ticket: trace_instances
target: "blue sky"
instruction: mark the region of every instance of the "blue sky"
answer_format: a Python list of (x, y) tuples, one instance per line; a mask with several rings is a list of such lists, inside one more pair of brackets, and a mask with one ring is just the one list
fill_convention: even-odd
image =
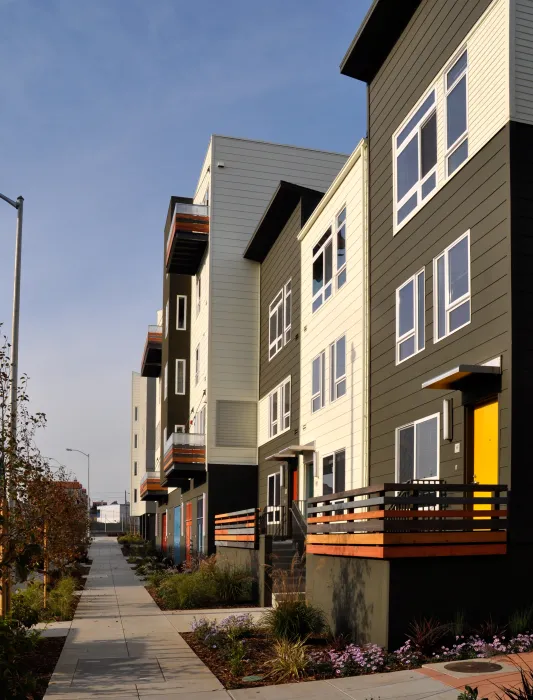
[[(43, 453), (64, 462), (86, 482), (84, 457), (64, 452), (67, 445), (92, 453), (91, 497), (118, 495), (129, 488), (129, 422), (131, 370), (139, 368), (146, 330), (161, 302), (162, 230), (170, 195), (192, 195), (211, 132), (349, 153), (366, 131), (366, 97), (364, 85), (339, 74), (339, 64), (369, 6), (371, 0), (268, 0), (206, 0), (202, 3), (161, 0), (0, 0), (0, 65), (4, 66), (0, 103), (0, 191), (13, 198), (22, 193), (26, 201), (23, 260), (20, 366), (30, 377), (32, 408), (46, 412), (49, 426), (37, 439)], [(0, 320), (10, 333), (15, 217), (14, 210), (0, 202)]]

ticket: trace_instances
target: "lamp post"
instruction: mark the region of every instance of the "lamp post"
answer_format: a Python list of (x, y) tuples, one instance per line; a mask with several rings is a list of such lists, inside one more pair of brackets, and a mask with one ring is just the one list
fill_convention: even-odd
[(66, 451), (71, 452), (76, 452), (81, 454), (87, 457), (87, 474), (88, 472), (87, 486), (88, 512), (90, 515), (90, 454), (82, 451), (78, 449), (70, 448), (66, 448)]

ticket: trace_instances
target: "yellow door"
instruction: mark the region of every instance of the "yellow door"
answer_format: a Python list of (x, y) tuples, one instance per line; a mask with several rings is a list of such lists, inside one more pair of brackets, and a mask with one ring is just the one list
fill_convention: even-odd
[[(499, 443), (498, 438), (498, 401), (497, 401), (474, 408), (474, 482), (482, 484), (498, 484)], [(490, 505), (479, 504), (474, 509), (491, 509)], [(474, 495), (481, 497), (493, 495), (489, 493), (478, 492)]]

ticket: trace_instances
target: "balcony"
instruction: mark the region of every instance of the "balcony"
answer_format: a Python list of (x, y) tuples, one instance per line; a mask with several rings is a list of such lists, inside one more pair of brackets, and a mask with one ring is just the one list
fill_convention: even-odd
[(378, 559), (391, 559), (421, 557), (447, 557), (481, 555), (504, 555), (507, 550), (507, 516), (508, 488), (501, 485), (455, 484), (419, 482), (415, 484), (387, 484), (311, 498), (308, 502), (307, 554), (315, 554)]
[(193, 433), (173, 433), (166, 442), (163, 468), (164, 476), (162, 480), (168, 486), (182, 486), (184, 481), (198, 476), (206, 471), (205, 435)]
[(148, 327), (148, 332), (141, 365), (141, 375), (144, 377), (159, 377), (161, 372), (162, 358), (162, 326), (152, 325)]
[(167, 496), (167, 488), (161, 485), (159, 475), (155, 476), (150, 476), (146, 472), (140, 483), (140, 497), (142, 501), (159, 501)]
[(182, 203), (177, 203), (175, 206), (168, 238), (165, 261), (167, 272), (185, 275), (196, 275), (208, 244), (209, 234), (209, 209), (207, 205), (198, 205)]

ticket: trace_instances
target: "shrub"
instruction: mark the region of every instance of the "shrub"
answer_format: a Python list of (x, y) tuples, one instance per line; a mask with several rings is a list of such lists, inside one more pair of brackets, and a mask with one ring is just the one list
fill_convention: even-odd
[(281, 682), (296, 681), (304, 676), (310, 664), (310, 660), (306, 652), (305, 645), (306, 640), (290, 641), (286, 639), (280, 639), (274, 645), (274, 658), (268, 661), (266, 665), (271, 669), (268, 675), (272, 676), (274, 680)]
[(143, 544), (146, 542), (140, 535), (133, 533), (129, 533), (124, 535), (117, 538), (117, 542), (122, 545)]
[(223, 646), (244, 638), (252, 636), (256, 630), (256, 626), (252, 616), (248, 613), (237, 615), (231, 615), (224, 618), (219, 622), (202, 618), (198, 620), (195, 619), (191, 625), (191, 632), (194, 636), (195, 640), (207, 646)]
[(328, 670), (338, 676), (349, 676), (375, 673), (385, 669), (387, 662), (387, 655), (384, 649), (374, 644), (362, 645), (350, 644), (342, 651), (337, 651), (331, 650), (324, 652), (313, 652), (310, 657), (316, 667), (320, 670)]
[(533, 671), (530, 669), (526, 670), (520, 667), (520, 677), (521, 675), (520, 687), (516, 688), (500, 688), (504, 694), (503, 696), (498, 696), (498, 700), (503, 700), (506, 698), (510, 700), (533, 700)]
[(25, 667), (22, 656), (33, 650), (39, 639), (39, 633), (32, 631), (27, 631), (19, 621), (13, 620), (0, 619), (0, 685), (1, 697), (10, 698), (14, 700), (26, 700), (32, 696), (36, 688), (36, 682), (32, 670)]
[(11, 603), (11, 618), (21, 623), (24, 627), (28, 628), (38, 623), (40, 619), (41, 608), (37, 608), (33, 606), (31, 601), (24, 591), (20, 591), (13, 595)]
[(246, 599), (251, 599), (251, 590), (252, 578), (250, 573), (247, 569), (235, 567), (215, 567), (211, 570), (205, 571), (201, 566), (200, 570), (203, 574), (214, 578), (218, 599), (223, 603), (228, 604), (240, 602)]
[(465, 690), (458, 696), (458, 700), (487, 700), (487, 698), (479, 699), (479, 693), (477, 688), (473, 688), (469, 686), (465, 686)]
[(178, 572), (174, 570), (169, 570), (159, 569), (154, 571), (153, 571), (147, 575), (147, 584), (151, 587), (158, 589), (161, 584), (170, 576)]
[(412, 643), (413, 647), (423, 655), (428, 656), (435, 651), (438, 642), (442, 640), (449, 630), (449, 626), (441, 624), (439, 621), (433, 618), (423, 618), (420, 620), (415, 620), (410, 624), (407, 639)]
[(270, 609), (263, 614), (261, 621), (266, 630), (276, 638), (294, 642), (306, 638), (310, 635), (323, 633), (326, 629), (326, 623), (323, 611), (317, 607), (304, 600), (282, 600), (277, 607)]
[(520, 610), (515, 611), (511, 616), (509, 620), (508, 628), (511, 635), (514, 636), (525, 633), (531, 630), (531, 625), (533, 617), (533, 606)]
[(242, 673), (243, 667), (243, 662), (246, 656), (247, 651), (244, 639), (233, 639), (228, 644), (225, 651), (225, 655), (229, 663), (231, 673), (234, 675), (238, 675)]
[(158, 594), (168, 609), (188, 609), (204, 607), (211, 605), (216, 602), (216, 587), (214, 581), (204, 576), (199, 572), (189, 574), (174, 574), (166, 577), (157, 590)]
[(60, 579), (56, 585), (49, 593), (47, 609), (49, 616), (63, 620), (71, 619), (75, 601), (76, 582), (73, 577), (67, 576)]

